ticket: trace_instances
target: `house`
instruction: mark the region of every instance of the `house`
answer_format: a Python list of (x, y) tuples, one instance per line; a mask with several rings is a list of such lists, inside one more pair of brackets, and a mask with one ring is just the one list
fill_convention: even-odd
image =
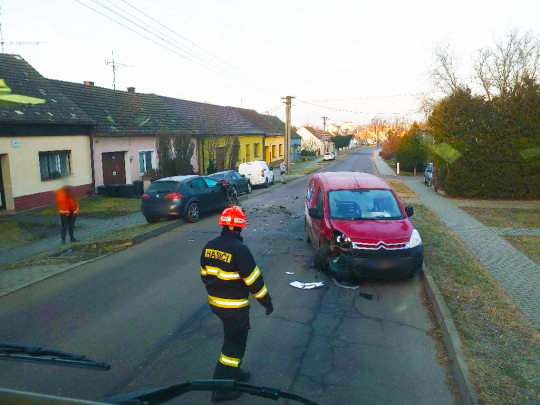
[(64, 185), (71, 185), (79, 196), (89, 193), (93, 187), (90, 136), (95, 122), (22, 58), (18, 55), (0, 54), (0, 210), (13, 210), (18, 211), (48, 205), (55, 202), (55, 191)]
[(336, 124), (328, 123), (325, 127), (325, 132), (336, 135), (339, 133), (340, 127), (335, 125)]
[[(126, 91), (115, 90), (94, 86), (94, 82), (75, 83), (53, 80), (48, 81), (59, 90), (97, 123), (92, 138), (95, 186), (114, 184), (131, 184), (147, 172), (158, 167), (156, 140), (162, 134), (187, 136), (191, 138), (187, 122), (182, 119), (156, 95), (135, 93), (135, 88), (130, 88)], [(192, 142), (194, 152), (190, 161), (194, 170), (198, 172), (197, 143), (193, 137)]]
[(259, 128), (234, 108), (159, 96), (162, 101), (166, 104), (181, 118), (188, 123), (198, 142), (199, 172), (204, 174), (238, 167), (240, 163), (255, 160), (264, 160), (263, 152), (265, 132)]
[(302, 149), (316, 152), (319, 156), (327, 152), (334, 152), (334, 145), (331, 141), (331, 134), (327, 133), (311, 127), (304, 126), (297, 130), (297, 134), (302, 138)]
[[(291, 143), (290, 158), (290, 162), (293, 163), (299, 159), (302, 147), (301, 144), (302, 139), (293, 127), (291, 127)], [(269, 115), (264, 117), (273, 125), (278, 128), (281, 133), (285, 133), (285, 123), (280, 119), (276, 116), (271, 116)]]
[(285, 141), (284, 136), (284, 127), (281, 129), (268, 120), (266, 116), (258, 113), (254, 110), (239, 108), (235, 108), (238, 112), (251, 122), (259, 129), (265, 133), (264, 144), (264, 155), (263, 159), (267, 162), (269, 166), (276, 166), (284, 160), (285, 154), (284, 145)]

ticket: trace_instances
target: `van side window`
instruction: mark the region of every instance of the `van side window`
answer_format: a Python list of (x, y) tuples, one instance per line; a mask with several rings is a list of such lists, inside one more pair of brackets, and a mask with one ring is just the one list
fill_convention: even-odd
[(320, 215), (324, 215), (323, 202), (323, 197), (322, 188), (319, 188), (318, 191), (317, 196), (317, 200), (316, 202), (317, 206), (317, 210)]

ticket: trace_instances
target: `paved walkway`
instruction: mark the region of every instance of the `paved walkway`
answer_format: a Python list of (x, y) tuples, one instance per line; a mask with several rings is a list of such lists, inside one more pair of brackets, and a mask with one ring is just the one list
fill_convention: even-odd
[(452, 202), (436, 193), (417, 179), (403, 179), (418, 195), (421, 201), (444, 222), (446, 226), (459, 236), (466, 246), (489, 271), (492, 275), (509, 294), (517, 306), (534, 322), (540, 326), (540, 266), (518, 250), (500, 236), (491, 228), (484, 225), (459, 208)]
[(540, 237), (540, 229), (536, 228), (510, 228), (494, 227), (490, 227), (491, 230), (499, 235), (518, 236), (536, 236)]
[(376, 149), (373, 154), (373, 157), (376, 168), (380, 175), (385, 176), (396, 176), (396, 172), (379, 156), (379, 151)]
[[(105, 219), (85, 219), (84, 215), (77, 219), (75, 229), (75, 237), (81, 241), (88, 238), (93, 237), (116, 230), (128, 228), (145, 223), (145, 219), (141, 212)], [(30, 256), (40, 254), (60, 246), (60, 229), (58, 229), (58, 236), (50, 237), (29, 243), (23, 246), (12, 249), (2, 253), (0, 256), (0, 265), (4, 265), (12, 263)], [(21, 216), (21, 220), (24, 222), (41, 223), (45, 224), (50, 223), (52, 224), (60, 222), (58, 216), (32, 215), (32, 222), (29, 215)], [(8, 217), (1, 220), (13, 221), (17, 221), (16, 216)]]

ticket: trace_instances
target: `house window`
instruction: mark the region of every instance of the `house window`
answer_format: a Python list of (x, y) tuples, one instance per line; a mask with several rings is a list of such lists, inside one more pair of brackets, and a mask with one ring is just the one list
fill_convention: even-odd
[(274, 159), (277, 155), (277, 147), (276, 145), (272, 145), (272, 159)]
[(55, 151), (51, 152), (39, 152), (39, 157), (41, 180), (57, 178), (71, 174), (70, 163), (71, 160), (70, 155), (70, 151)]
[(139, 157), (140, 173), (142, 174), (148, 172), (149, 170), (156, 169), (156, 163), (155, 150), (149, 150), (145, 151), (139, 151)]
[(283, 144), (279, 144), (279, 155), (280, 157), (283, 156)]
[(259, 157), (259, 143), (254, 143), (254, 157)]

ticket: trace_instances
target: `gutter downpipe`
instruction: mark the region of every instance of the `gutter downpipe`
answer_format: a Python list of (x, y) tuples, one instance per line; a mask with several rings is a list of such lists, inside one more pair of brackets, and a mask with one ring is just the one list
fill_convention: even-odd
[(92, 192), (90, 193), (94, 194), (96, 190), (95, 185), (95, 174), (94, 153), (94, 140), (93, 136), (96, 126), (94, 126), (90, 132), (90, 142), (91, 162), (92, 182)]

